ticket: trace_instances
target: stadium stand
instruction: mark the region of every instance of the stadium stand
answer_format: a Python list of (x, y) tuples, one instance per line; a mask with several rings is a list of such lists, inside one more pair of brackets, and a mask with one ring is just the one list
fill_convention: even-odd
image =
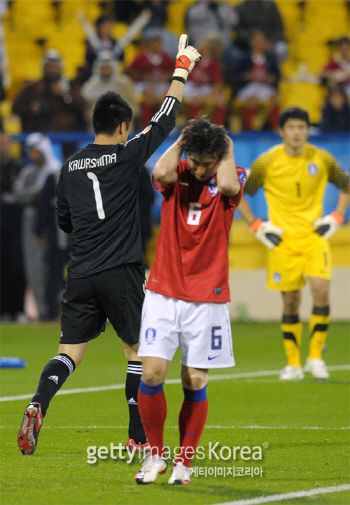
[[(18, 0), (9, 3), (4, 26), (10, 67), (11, 83), (6, 92), (7, 99), (1, 103), (0, 110), (3, 117), (5, 131), (11, 135), (20, 133), (20, 123), (11, 111), (11, 102), (26, 81), (36, 80), (40, 77), (42, 56), (47, 48), (55, 48), (63, 54), (65, 73), (70, 78), (75, 78), (77, 67), (84, 62), (85, 41), (86, 36), (76, 16), (77, 11), (83, 12), (85, 17), (93, 24), (97, 17), (104, 13), (102, 3), (96, 0), (62, 0), (58, 2)], [(288, 41), (288, 58), (281, 64), (282, 78), (279, 90), (281, 109), (292, 105), (307, 108), (313, 124), (321, 120), (321, 112), (325, 97), (325, 89), (320, 86), (318, 79), (319, 73), (330, 57), (330, 46), (328, 42), (347, 34), (349, 14), (344, 0), (332, 0), (320, 2), (316, 0), (308, 0), (301, 2), (297, 0), (275, 0), (284, 22), (286, 37)], [(234, 237), (232, 243), (235, 250), (230, 249), (231, 267), (237, 268), (250, 257), (250, 267), (264, 264), (264, 257), (260, 248), (247, 231), (241, 234), (237, 227), (240, 223), (235, 223), (231, 233)], [(184, 32), (184, 17), (188, 8), (196, 0), (174, 0), (168, 3), (168, 19), (166, 28), (177, 35)], [(331, 239), (335, 248), (334, 255), (334, 265), (348, 264), (348, 258), (344, 260), (348, 244), (348, 227)], [(125, 49), (125, 67), (133, 60), (139, 48), (134, 44), (129, 44)], [(128, 27), (125, 23), (116, 22), (112, 34), (117, 40), (124, 35)], [(249, 160), (245, 160), (240, 153), (239, 162), (244, 166), (249, 166)], [(151, 244), (148, 262), (152, 261), (153, 252)], [(230, 0), (229, 4), (234, 6), (241, 0)], [(14, 149), (19, 155), (19, 145), (15, 142)], [(152, 240), (155, 244), (156, 233)]]
[[(328, 41), (340, 37), (348, 32), (346, 2), (339, 0), (328, 2), (319, 2), (311, 0), (303, 2), (277, 0), (276, 2), (283, 18), (286, 36), (289, 42), (289, 57), (282, 65), (282, 73), (285, 79), (281, 84), (280, 91), (281, 105), (283, 109), (292, 105), (307, 108), (312, 123), (318, 123), (321, 118), (321, 111), (324, 100), (325, 90), (319, 86), (318, 80), (311, 78), (318, 76), (321, 69), (329, 57), (329, 50)], [(301, 73), (300, 81), (296, 76)]]
[[(86, 37), (76, 17), (76, 12), (81, 11), (92, 24), (101, 13), (101, 2), (93, 0), (62, 0), (58, 2), (48, 2), (20, 0), (15, 0), (9, 4), (5, 20), (5, 35), (10, 63), (11, 85), (6, 94), (9, 100), (14, 97), (25, 81), (39, 79), (41, 68), (40, 60), (46, 48), (54, 48), (60, 51), (64, 57), (66, 75), (72, 79), (76, 74), (77, 68), (84, 60), (84, 41)], [(306, 71), (307, 75), (317, 76), (329, 57), (328, 40), (346, 35), (348, 28), (348, 14), (346, 4), (343, 0), (319, 2), (312, 0), (301, 2), (297, 0), (275, 0), (282, 16), (289, 45), (289, 56), (282, 66), (282, 73), (285, 80), (281, 84), (281, 108), (294, 104), (306, 107), (314, 124), (320, 120), (321, 106), (324, 100), (324, 90), (315, 82), (298, 81), (301, 65)], [(178, 35), (184, 30), (184, 17), (187, 9), (195, 0), (175, 0), (169, 3), (167, 29)], [(125, 51), (125, 65), (129, 64), (135, 56), (137, 49), (134, 44), (129, 44)], [(118, 40), (127, 30), (127, 24), (116, 22), (113, 35)], [(233, 6), (237, 4), (239, 0), (232, 0), (228, 3)], [(4, 105), (4, 116), (9, 108)]]

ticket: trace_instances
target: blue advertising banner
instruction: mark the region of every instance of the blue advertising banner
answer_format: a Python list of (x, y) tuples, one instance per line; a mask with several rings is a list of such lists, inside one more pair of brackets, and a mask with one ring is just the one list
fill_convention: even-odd
[[(280, 136), (276, 133), (262, 132), (245, 132), (240, 134), (230, 135), (234, 143), (236, 163), (246, 169), (250, 166), (254, 159), (262, 153), (281, 142)], [(326, 134), (315, 134), (310, 136), (308, 142), (328, 151), (336, 158), (341, 168), (350, 173), (350, 150), (349, 135), (346, 133), (328, 133)], [(66, 133), (64, 134), (52, 134), (48, 135), (51, 139), (54, 145), (54, 151), (58, 158), (62, 158), (61, 152), (62, 144), (65, 140), (76, 140), (80, 148), (89, 143), (93, 142), (94, 138), (93, 134), (81, 133)], [(265, 219), (267, 216), (267, 209), (263, 191), (261, 188), (254, 197), (246, 196), (249, 202), (255, 215)], [(334, 185), (328, 184), (326, 191), (324, 202), (324, 214), (329, 214), (336, 207), (339, 191)], [(180, 133), (172, 133), (149, 160), (146, 166), (150, 173), (151, 173), (155, 164), (159, 158), (178, 137)], [(160, 215), (162, 199), (160, 193), (156, 193), (155, 202), (153, 206), (152, 213), (153, 221), (160, 222)], [(13, 139), (22, 141), (26, 139), (26, 134), (21, 134), (12, 136)], [(235, 219), (241, 219), (238, 211), (235, 216)], [(346, 218), (348, 220), (350, 216), (350, 210), (347, 211)]]

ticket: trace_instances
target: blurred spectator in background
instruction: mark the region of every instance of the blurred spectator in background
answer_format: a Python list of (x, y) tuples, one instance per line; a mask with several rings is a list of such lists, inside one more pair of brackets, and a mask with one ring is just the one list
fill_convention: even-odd
[(5, 100), (5, 90), (10, 84), (10, 75), (8, 61), (7, 52), (7, 48), (5, 40), (4, 20), (6, 13), (8, 5), (6, 0), (0, 0), (0, 102)]
[(184, 93), (184, 101), (188, 104), (190, 119), (197, 118), (200, 113), (208, 112), (208, 110), (213, 113), (215, 123), (221, 125), (225, 125), (227, 102), (223, 93), (223, 83), (222, 70), (220, 61), (223, 51), (223, 45), (222, 38), (214, 33), (209, 33), (203, 40), (202, 45), (198, 47), (203, 58), (197, 64), (189, 76)]
[(152, 225), (151, 210), (155, 197), (150, 175), (146, 167), (144, 166), (141, 171), (139, 185), (138, 201), (139, 205), (140, 224), (141, 228), (141, 234), (142, 250), (145, 256), (146, 268), (147, 269), (151, 267), (147, 263), (147, 259), (146, 255), (147, 249), (147, 244), (152, 235)]
[(255, 31), (250, 39), (250, 52), (240, 60), (237, 66), (237, 97), (243, 106), (243, 122), (244, 128), (248, 130), (262, 129), (255, 124), (255, 119), (258, 108), (263, 109), (268, 117), (268, 126), (272, 129), (278, 128), (279, 104), (277, 92), (278, 83), (280, 79), (280, 71), (275, 57), (273, 53), (267, 50), (269, 46), (264, 33), (260, 31)]
[(161, 103), (168, 88), (173, 71), (173, 58), (163, 50), (161, 38), (158, 33), (153, 32), (143, 39), (147, 46), (139, 52), (127, 70), (130, 75), (136, 84), (135, 89), (137, 93), (141, 96), (141, 128), (146, 127), (157, 108)]
[(190, 6), (186, 13), (185, 20), (185, 24), (191, 45), (198, 47), (202, 44), (203, 40), (207, 33), (213, 32), (222, 38), (225, 47), (229, 46), (231, 42), (231, 30), (233, 26), (237, 24), (237, 16), (231, 6), (225, 1), (220, 2), (209, 0), (199, 0)]
[[(129, 101), (136, 117), (138, 113), (138, 106), (135, 93), (134, 84), (131, 78), (125, 75), (120, 73), (112, 53), (108, 51), (103, 51), (99, 53), (98, 57), (95, 61), (93, 74), (87, 82), (82, 86), (81, 93), (86, 103), (85, 110), (85, 118), (89, 131), (93, 131), (91, 117), (93, 106), (98, 97), (108, 91), (113, 91), (120, 94)], [(130, 128), (133, 129), (133, 124)]]
[(151, 18), (147, 24), (144, 29), (145, 31), (149, 29), (159, 29), (164, 28), (167, 20), (167, 8), (169, 0), (142, 0), (138, 2), (145, 8), (151, 12)]
[[(44, 249), (44, 292), (46, 308), (45, 320), (50, 321), (54, 321), (58, 319), (59, 315), (59, 307), (61, 295), (64, 288), (64, 268), (68, 261), (69, 236), (58, 228), (55, 211), (56, 205), (56, 188), (60, 172), (58, 168), (61, 165), (58, 159), (51, 158), (53, 170), (49, 172), (46, 178), (44, 186), (38, 196), (37, 210), (36, 217), (34, 224), (34, 240), (37, 245), (43, 245)], [(78, 144), (74, 141), (67, 141), (63, 143), (62, 150), (63, 160), (65, 161), (78, 150)]]
[(1, 209), (0, 213), (1, 227), (1, 254), (0, 258), (1, 270), (1, 318), (7, 320), (17, 320), (24, 311), (24, 301), (25, 283), (21, 242), (21, 232), (22, 208), (18, 203), (17, 198), (14, 192), (14, 185), (22, 168), (25, 163), (23, 159), (14, 159), (11, 155), (11, 145), (9, 137), (5, 133), (0, 133), (0, 161), (1, 179), (0, 183), (1, 195)]
[(62, 60), (59, 52), (55, 50), (48, 50), (44, 56), (43, 65), (43, 78), (28, 85), (18, 94), (13, 103), (13, 112), (20, 116), (23, 132), (32, 132), (36, 131), (45, 132), (49, 132), (78, 131), (84, 129), (84, 122), (83, 118), (84, 106), (84, 102), (80, 95), (79, 89), (71, 85), (69, 81), (64, 77), (62, 69)]
[(114, 7), (115, 17), (116, 21), (121, 22), (128, 24), (132, 23), (136, 18), (140, 14), (144, 8), (144, 0), (114, 0)]
[(35, 237), (34, 228), (37, 221), (38, 205), (44, 187), (48, 176), (60, 170), (61, 166), (61, 162), (54, 157), (50, 139), (40, 133), (31, 133), (26, 140), (26, 146), (31, 162), (21, 169), (18, 179), (15, 182), (14, 189), (18, 203), (23, 206), (22, 229), (22, 245), (24, 257), (24, 262), (26, 282), (26, 287), (32, 290), (38, 311), (38, 317), (41, 321), (47, 319), (47, 306), (45, 302), (44, 285), (45, 287), (44, 272), (44, 246), (42, 242), (35, 241)]
[(167, 18), (167, 7), (170, 0), (114, 0), (114, 9), (116, 21), (131, 24), (145, 9), (151, 12), (151, 18), (145, 29), (150, 28), (161, 28), (165, 26)]
[[(96, 47), (97, 44), (94, 44), (92, 40), (86, 39), (86, 45), (85, 62), (87, 70), (87, 76), (90, 77), (93, 71), (93, 66), (96, 59), (101, 51), (111, 51), (113, 54), (116, 48), (117, 42), (112, 36), (113, 26), (113, 19), (108, 16), (100, 16), (95, 23), (98, 41), (98, 46)], [(125, 52), (121, 51), (117, 58), (119, 61), (123, 61)]]
[(340, 84), (344, 89), (347, 97), (350, 97), (350, 39), (347, 37), (341, 37), (338, 42), (338, 53), (330, 59), (322, 71), (321, 76), (322, 81), (329, 86), (333, 84)]
[(262, 31), (265, 35), (268, 41), (269, 47), (275, 54), (279, 61), (284, 61), (287, 56), (287, 43), (284, 39), (284, 28), (282, 19), (277, 7), (272, 0), (245, 0), (234, 7), (234, 11), (237, 18), (236, 25), (236, 35), (235, 44), (240, 50), (244, 51), (249, 49), (249, 41), (254, 31)]
[(320, 125), (321, 132), (330, 132), (334, 131), (339, 132), (349, 132), (350, 128), (350, 105), (348, 104), (346, 95), (344, 90), (340, 85), (335, 85), (329, 88), (327, 99), (322, 111), (322, 117)]
[(167, 15), (167, 9), (169, 0), (143, 0), (144, 8), (151, 12), (151, 17), (149, 21), (143, 29), (143, 36), (147, 36), (151, 31), (157, 30), (160, 35), (162, 42), (164, 51), (175, 57), (178, 51), (178, 36), (170, 32), (166, 29)]

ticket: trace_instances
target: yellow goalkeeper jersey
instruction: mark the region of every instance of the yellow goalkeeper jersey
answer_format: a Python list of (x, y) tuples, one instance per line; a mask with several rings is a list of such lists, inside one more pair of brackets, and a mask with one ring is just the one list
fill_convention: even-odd
[(323, 200), (327, 182), (333, 183), (340, 189), (345, 188), (349, 181), (349, 177), (338, 165), (334, 157), (326, 151), (310, 144), (306, 144), (302, 155), (297, 157), (290, 157), (285, 152), (284, 145), (280, 144), (272, 148), (258, 157), (252, 164), (248, 181), (244, 192), (253, 196), (260, 187), (264, 188), (268, 208), (269, 220), (275, 225), (279, 226), (283, 229), (286, 236), (302, 238), (314, 231), (313, 221), (323, 216)]

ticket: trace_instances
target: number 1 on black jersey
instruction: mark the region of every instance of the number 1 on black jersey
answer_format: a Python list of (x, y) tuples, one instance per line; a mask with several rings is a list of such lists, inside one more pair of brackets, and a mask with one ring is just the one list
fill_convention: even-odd
[(105, 214), (103, 206), (102, 197), (99, 182), (97, 177), (94, 173), (90, 172), (86, 172), (89, 179), (93, 181), (93, 188), (95, 197), (97, 213), (100, 220), (105, 219)]

